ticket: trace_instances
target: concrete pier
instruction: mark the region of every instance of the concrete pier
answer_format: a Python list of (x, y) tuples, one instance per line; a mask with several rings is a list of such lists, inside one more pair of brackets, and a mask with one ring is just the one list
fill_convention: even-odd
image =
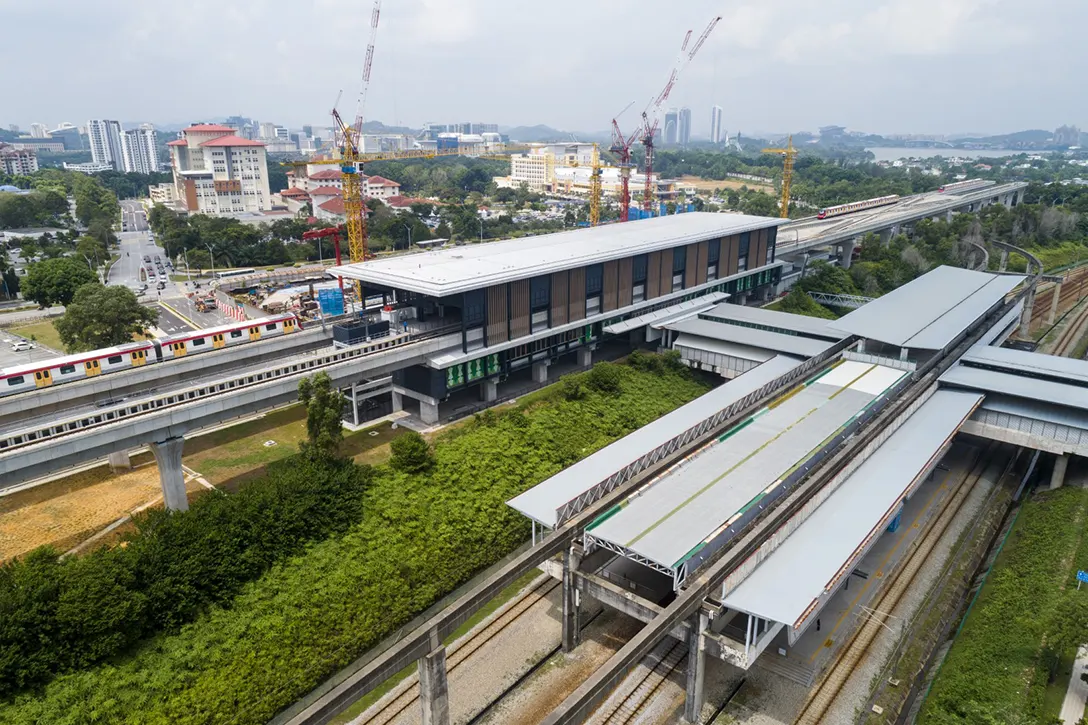
[(703, 633), (709, 629), (709, 619), (705, 612), (699, 611), (692, 619), (688, 640), (688, 657), (686, 677), (686, 686), (684, 718), (688, 723), (699, 723), (704, 701), (706, 663), (705, 658), (705, 649), (703, 645)]
[(1050, 490), (1055, 490), (1059, 488), (1063, 485), (1069, 461), (1070, 454), (1060, 454), (1056, 456), (1052, 473), (1050, 484)]
[(108, 459), (108, 463), (111, 470), (115, 472), (119, 470), (128, 470), (132, 468), (130, 457), (128, 451), (120, 451), (109, 454)]
[(450, 725), (445, 646), (439, 644), (436, 648), (419, 660), (417, 664), (423, 725)]
[(580, 565), (581, 561), (581, 550), (570, 547), (564, 553), (562, 587), (563, 585), (562, 648), (564, 652), (571, 652), (576, 648), (580, 640), (580, 604), (575, 573)]
[(186, 511), (188, 507), (182, 464), (182, 457), (184, 438), (178, 437), (161, 442), (150, 444), (150, 448), (158, 466), (160, 475), (160, 479), (166, 510)]
[(1061, 283), (1057, 283), (1053, 292), (1051, 306), (1049, 312), (1047, 324), (1050, 325), (1054, 324), (1058, 308), (1062, 285)]
[(537, 362), (532, 365), (532, 374), (533, 382), (540, 384), (546, 383), (548, 380), (548, 371), (549, 361), (540, 361), (542, 362)]

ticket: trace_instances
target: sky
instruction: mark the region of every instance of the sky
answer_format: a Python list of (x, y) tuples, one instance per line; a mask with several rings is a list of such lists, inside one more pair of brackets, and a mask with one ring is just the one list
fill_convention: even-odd
[[(729, 134), (815, 130), (829, 124), (878, 133), (1000, 133), (1072, 123), (1088, 128), (1088, 95), (1082, 92), (1088, 61), (1082, 30), (1088, 26), (1088, 2), (1081, 0), (689, 0), (681, 4), (653, 0), (383, 0), (364, 118), (417, 127), (424, 122), (488, 121), (507, 126), (543, 124), (567, 131), (604, 132), (618, 113), (621, 128), (629, 129), (665, 84), (687, 30), (696, 38), (715, 16), (722, 19), (679, 79), (667, 104), (692, 108), (694, 136), (708, 134), (711, 105), (721, 105)], [(296, 128), (303, 124), (326, 125), (340, 90), (342, 116), (355, 117), (370, 26), (371, 0), (188, 0), (184, 3), (138, 0), (0, 0), (5, 50), (0, 70), (0, 125), (71, 122), (81, 126), (89, 117), (168, 124), (241, 115)]]

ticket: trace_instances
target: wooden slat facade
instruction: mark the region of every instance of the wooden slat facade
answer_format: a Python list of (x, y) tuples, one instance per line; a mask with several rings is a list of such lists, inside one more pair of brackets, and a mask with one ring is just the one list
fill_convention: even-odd
[(707, 274), (709, 251), (709, 241), (702, 241), (697, 244), (697, 252), (695, 284), (701, 285), (707, 282)]
[(572, 322), (585, 319), (586, 291), (585, 267), (570, 270), (569, 281), (569, 317), (568, 322)]
[(767, 229), (761, 229), (752, 233), (752, 250), (750, 254), (748, 269), (753, 269), (765, 265), (766, 251)]
[(487, 319), (486, 340), (488, 345), (496, 344), (507, 341), (509, 337), (507, 306), (507, 284), (493, 286), (488, 289), (487, 302)]
[(601, 308), (603, 312), (608, 312), (617, 309), (618, 305), (618, 260), (604, 262), (603, 269), (603, 282)]
[(660, 269), (662, 261), (662, 251), (651, 252), (648, 256), (645, 299), (653, 299), (658, 297), (662, 294), (660, 286)]
[(685, 269), (683, 281), (683, 286), (685, 289), (693, 287), (698, 283), (697, 279), (698, 275), (698, 243), (688, 244), (686, 250)]
[(618, 260), (618, 308), (626, 307), (632, 304), (633, 292), (633, 261), (631, 257), (628, 257)]
[(551, 285), (551, 326), (565, 325), (568, 321), (568, 284), (569, 272), (565, 270), (560, 272), (553, 273)]
[(736, 274), (738, 270), (739, 254), (739, 236), (734, 235), (722, 240), (723, 248), (721, 254), (721, 259), (727, 260), (726, 276)]
[(669, 249), (661, 251), (660, 277), (659, 288), (659, 296), (663, 296), (672, 292), (673, 262), (674, 249)]
[(530, 303), (529, 294), (530, 286), (529, 279), (515, 281), (510, 283), (510, 339), (515, 339), (528, 335), (530, 331)]

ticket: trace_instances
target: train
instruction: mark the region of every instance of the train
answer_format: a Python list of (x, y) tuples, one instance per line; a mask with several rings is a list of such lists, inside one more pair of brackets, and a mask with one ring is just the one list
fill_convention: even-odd
[(301, 321), (295, 314), (281, 314), (236, 323), (169, 335), (161, 338), (137, 342), (0, 369), (0, 397), (154, 364), (167, 362), (191, 355), (290, 334), (302, 329)]
[(862, 201), (822, 208), (817, 212), (817, 219), (823, 219), (838, 216), (876, 207), (883, 206), (895, 203), (900, 199), (899, 195), (889, 195)]
[(943, 185), (938, 188), (938, 193), (959, 193), (976, 190), (984, 187), (994, 185), (996, 181), (981, 179), (972, 179), (963, 181), (955, 182)]

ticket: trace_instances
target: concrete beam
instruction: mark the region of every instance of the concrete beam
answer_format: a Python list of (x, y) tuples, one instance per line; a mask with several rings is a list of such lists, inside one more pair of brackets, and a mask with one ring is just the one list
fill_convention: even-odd
[(1048, 325), (1053, 325), (1055, 321), (1058, 308), (1062, 284), (1058, 282), (1052, 296), (1052, 301), (1048, 316)]
[(1088, 456), (1088, 445), (1078, 445), (1055, 440), (1049, 437), (1010, 429), (973, 420), (968, 420), (960, 428), (961, 432), (979, 437), (1058, 455), (1069, 454)]
[(128, 470), (132, 468), (129, 452), (127, 451), (119, 451), (109, 454), (108, 459), (108, 463), (111, 470), (115, 472), (119, 470)]
[(1009, 254), (1008, 250), (1003, 248), (1001, 251), (999, 270), (1001, 272), (1005, 272), (1007, 268), (1007, 263)]
[(423, 725), (449, 725), (450, 720), (449, 715), (448, 688), (446, 662), (446, 651), (444, 646), (440, 645), (438, 647), (420, 659), (417, 664)]
[(158, 466), (165, 506), (168, 510), (183, 511), (188, 510), (188, 503), (182, 466), (183, 438), (178, 437), (151, 444), (150, 448)]

